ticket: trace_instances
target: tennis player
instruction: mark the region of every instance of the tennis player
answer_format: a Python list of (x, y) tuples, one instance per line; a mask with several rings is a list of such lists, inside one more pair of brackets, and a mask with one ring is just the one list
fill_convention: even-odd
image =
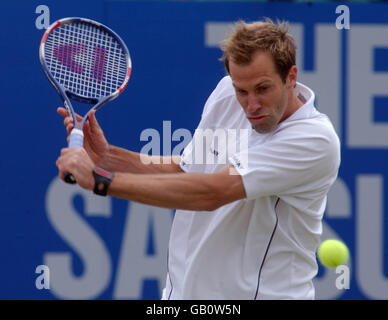
[[(322, 221), (329, 189), (336, 179), (340, 162), (340, 142), (329, 119), (314, 107), (315, 94), (311, 89), (297, 81), (297, 68), (295, 64), (295, 44), (287, 29), (287, 23), (277, 23), (267, 20), (248, 24), (244, 22), (237, 23), (234, 31), (223, 44), (223, 57), (228, 75), (221, 80), (206, 102), (200, 123), (192, 140), (181, 156), (154, 164), (146, 163), (140, 154), (109, 145), (93, 113), (85, 128), (85, 147), (73, 150), (63, 149), (57, 163), (61, 178), (64, 172), (71, 172), (80, 186), (100, 194), (106, 194), (151, 205), (177, 209), (174, 219), (170, 237), (166, 286), (163, 292), (163, 299), (313, 299), (315, 294), (312, 280), (317, 273), (316, 251), (322, 230)], [(201, 151), (220, 157), (226, 153), (227, 163), (198, 163), (194, 156), (199, 148), (204, 148), (196, 137), (202, 130), (209, 129), (237, 130), (244, 129), (248, 131), (246, 148), (237, 148), (233, 154), (228, 154), (228, 148), (213, 144)], [(63, 117), (69, 133), (73, 123), (62, 107), (57, 110)]]

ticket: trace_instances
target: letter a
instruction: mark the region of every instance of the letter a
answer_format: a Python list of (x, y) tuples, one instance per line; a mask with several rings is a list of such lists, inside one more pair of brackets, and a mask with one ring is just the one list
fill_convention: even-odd
[(42, 273), (36, 278), (35, 285), (38, 290), (45, 289), (50, 289), (50, 274), (48, 266), (44, 265), (40, 265), (36, 267), (35, 273), (38, 273), (36, 274)]
[(350, 288), (349, 279), (349, 268), (345, 265), (341, 265), (336, 268), (336, 274), (340, 274), (336, 279), (335, 284), (337, 289), (339, 290), (348, 289)]
[(36, 7), (35, 13), (41, 13), (41, 15), (36, 18), (35, 25), (37, 29), (46, 29), (49, 27), (50, 23), (50, 12), (48, 6), (44, 5), (40, 5)]
[(341, 15), (337, 17), (336, 22), (336, 28), (340, 30), (343, 29), (350, 29), (350, 14), (349, 7), (345, 5), (340, 5), (336, 7), (336, 12), (337, 14), (342, 13)]

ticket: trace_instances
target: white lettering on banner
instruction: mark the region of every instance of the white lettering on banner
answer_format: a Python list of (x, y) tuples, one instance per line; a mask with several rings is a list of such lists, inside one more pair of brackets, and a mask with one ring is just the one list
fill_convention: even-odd
[(356, 180), (357, 204), (356, 237), (356, 244), (357, 276), (358, 282), (364, 294), (373, 299), (388, 299), (388, 280), (384, 275), (383, 268), (384, 264), (383, 257), (387, 257), (386, 252), (384, 254), (383, 245), (384, 234), (383, 231), (384, 222), (383, 197), (384, 191), (383, 187), (384, 183), (382, 175), (359, 175)]
[[(50, 271), (50, 290), (56, 297), (67, 299), (93, 299), (100, 295), (109, 285), (113, 274), (109, 251), (102, 239), (75, 210), (72, 204), (74, 196), (80, 195), (84, 201), (85, 213), (88, 217), (98, 217), (110, 218), (112, 214), (111, 197), (101, 197), (79, 187), (63, 183), (59, 178), (55, 178), (49, 186), (46, 198), (46, 209), (49, 221), (58, 234), (78, 255), (83, 265), (83, 272), (81, 276), (76, 276), (72, 270), (72, 252), (49, 252), (44, 255), (44, 263)], [(160, 294), (165, 282), (167, 266), (167, 249), (172, 220), (172, 210), (144, 205), (134, 202), (129, 206), (118, 265), (118, 269), (113, 296), (122, 299), (141, 299), (142, 283), (145, 279), (156, 279), (159, 283)], [(152, 226), (155, 254), (147, 257), (146, 250), (149, 230)]]
[[(163, 121), (163, 155), (165, 156), (169, 156), (172, 154), (171, 151), (171, 141), (172, 137), (171, 130), (171, 121)], [(170, 159), (170, 157), (167, 158)]]
[(347, 146), (357, 148), (388, 148), (388, 124), (374, 123), (373, 115), (374, 113), (373, 97), (377, 95), (384, 96), (388, 96), (388, 72), (374, 71), (374, 48), (381, 47), (388, 47), (388, 24), (381, 24), (373, 26), (369, 25), (358, 25), (352, 24), (352, 28), (348, 33), (348, 56), (347, 76), (348, 82), (347, 125)]
[(208, 22), (206, 23), (205, 24), (205, 46), (208, 47), (219, 47), (222, 41), (223, 40), (227, 38), (228, 34), (229, 31), (233, 31), (234, 23), (214, 22)]
[[(379, 175), (358, 175), (356, 178), (356, 188), (355, 195), (356, 203), (355, 214), (356, 218), (355, 261), (357, 268), (356, 278), (363, 294), (372, 299), (388, 299), (388, 280), (384, 275), (383, 269), (384, 265), (383, 256), (384, 258), (383, 244), (384, 240), (383, 217), (383, 176)], [(335, 299), (341, 296), (344, 292), (339, 290), (334, 286), (334, 283), (338, 284), (338, 278), (326, 267), (324, 277), (314, 279), (317, 299)], [(333, 186), (335, 190), (342, 190), (343, 199), (337, 198), (328, 198), (327, 214), (332, 218), (342, 218), (346, 215), (341, 210), (345, 207), (334, 202), (340, 201), (347, 203), (351, 202), (350, 194), (341, 187), (335, 186), (340, 180), (339, 178)], [(336, 238), (340, 239), (340, 236), (325, 222), (323, 228), (322, 240), (330, 238)], [(352, 271), (352, 257), (349, 257), (348, 266)], [(342, 285), (348, 285), (346, 281)], [(347, 280), (342, 278), (340, 280)]]
[[(52, 271), (50, 288), (55, 295), (61, 298), (76, 299), (92, 298), (101, 294), (108, 284), (112, 273), (108, 251), (101, 239), (74, 210), (71, 205), (73, 196), (80, 194), (85, 201), (85, 211), (88, 216), (100, 215), (107, 218), (111, 217), (110, 199), (96, 196), (77, 187), (66, 185), (56, 177), (50, 185), (47, 195), (47, 211), (49, 220), (56, 231), (79, 255), (85, 267), (82, 277), (75, 277), (71, 270), (72, 257), (70, 253), (46, 253), (43, 261)], [(171, 210), (131, 203), (124, 232), (113, 298), (130, 299), (137, 299), (141, 297), (141, 284), (144, 279), (151, 278), (159, 280), (159, 290), (164, 285), (166, 270), (166, 255), (169, 235), (172, 219)], [(357, 279), (365, 294), (372, 298), (388, 299), (388, 282), (384, 277), (382, 269), (383, 264), (382, 257), (382, 204), (383, 182), (381, 176), (368, 176), (362, 175), (357, 177), (356, 195), (357, 199), (357, 236), (356, 242), (357, 264)], [(329, 197), (326, 214), (330, 218), (339, 218), (350, 217), (351, 205), (350, 193), (344, 182), (339, 177), (333, 186), (333, 192), (338, 193), (338, 197)], [(326, 270), (324, 276), (314, 280), (317, 299), (334, 299), (343, 294), (343, 290), (338, 290), (335, 285), (338, 278), (335, 273)], [(150, 224), (153, 228), (156, 254), (152, 256), (146, 256), (147, 234)], [(324, 222), (322, 239), (341, 238), (328, 224)], [(350, 257), (348, 264), (351, 271), (352, 262)]]
[(352, 218), (352, 204), (351, 206), (352, 199), (351, 194), (345, 182), (341, 178), (337, 178), (337, 179), (330, 189), (328, 193), (328, 199), (326, 211), (325, 213), (325, 217), (330, 218)]
[[(123, 299), (141, 299), (142, 284), (144, 279), (156, 279), (159, 283), (159, 291), (160, 295), (165, 283), (167, 268), (167, 253), (168, 243), (172, 220), (172, 210), (145, 205), (134, 202), (131, 202), (127, 218), (124, 237), (122, 243), (121, 256), (118, 268), (118, 272), (115, 289), (113, 294), (114, 298)], [(155, 253), (151, 256), (146, 255), (149, 225), (153, 226)]]
[(58, 234), (79, 256), (83, 264), (83, 272), (81, 276), (75, 276), (72, 270), (72, 253), (66, 252), (52, 252), (44, 254), (44, 264), (48, 266), (51, 272), (50, 286), (53, 294), (61, 298), (70, 299), (91, 299), (97, 297), (109, 284), (111, 276), (111, 263), (109, 252), (104, 243), (99, 236), (73, 208), (72, 202), (75, 195), (80, 194), (85, 202), (85, 213), (90, 216), (95, 215), (107, 217), (111, 216), (110, 198), (97, 196), (90, 192), (82, 189), (78, 186), (68, 185), (62, 182), (59, 178), (55, 178), (50, 185), (46, 197), (46, 211), (51, 224)]
[(315, 66), (313, 71), (307, 71), (303, 69), (302, 57), (305, 50), (305, 45), (303, 41), (303, 26), (299, 24), (290, 24), (290, 32), (294, 37), (298, 50), (297, 54), (298, 78), (300, 82), (314, 89), (316, 96), (316, 104), (319, 111), (328, 115), (339, 136), (342, 131), (341, 124), (342, 115), (341, 114), (341, 62), (341, 33), (331, 25), (325, 24), (316, 24), (314, 28), (314, 58)]

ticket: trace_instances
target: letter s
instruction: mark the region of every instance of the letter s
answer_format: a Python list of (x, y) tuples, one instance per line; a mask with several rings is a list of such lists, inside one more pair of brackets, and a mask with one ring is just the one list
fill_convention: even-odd
[(62, 182), (59, 178), (55, 178), (48, 188), (46, 199), (46, 208), (48, 219), (51, 224), (60, 237), (78, 254), (83, 264), (83, 274), (80, 276), (75, 276), (72, 269), (72, 254), (69, 252), (52, 252), (44, 254), (44, 264), (48, 266), (51, 272), (50, 287), (53, 294), (61, 298), (74, 299), (92, 299), (99, 295), (108, 286), (111, 275), (111, 260), (107, 249), (104, 243), (99, 236), (79, 215), (75, 210), (72, 204), (74, 195), (80, 194), (84, 200), (85, 210), (86, 214), (109, 217), (111, 213), (110, 206), (110, 198), (97, 196), (88, 191), (82, 189), (78, 186), (68, 185)]

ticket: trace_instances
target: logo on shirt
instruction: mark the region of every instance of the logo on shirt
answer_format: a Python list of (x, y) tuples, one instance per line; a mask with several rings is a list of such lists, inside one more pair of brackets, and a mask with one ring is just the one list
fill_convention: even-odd
[(220, 153), (216, 150), (211, 148), (210, 151), (216, 156), (220, 155), (218, 154)]
[(240, 169), (244, 169), (244, 165), (243, 167), (242, 163), (239, 158), (235, 155), (233, 155), (232, 158), (232, 160), (235, 162), (233, 163), (235, 167)]

